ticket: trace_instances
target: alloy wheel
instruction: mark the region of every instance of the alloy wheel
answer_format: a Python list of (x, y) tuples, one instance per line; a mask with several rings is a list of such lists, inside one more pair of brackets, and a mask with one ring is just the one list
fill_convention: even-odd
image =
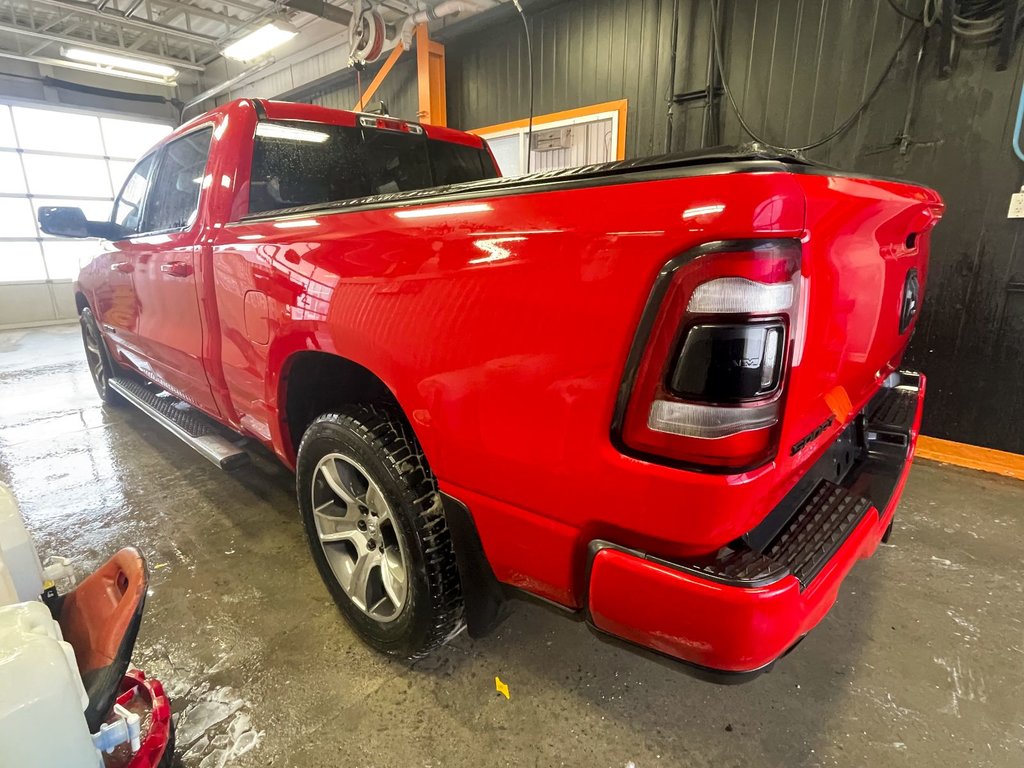
[(330, 453), (320, 460), (313, 475), (312, 490), (312, 509), (317, 534), (328, 563), (338, 582), (353, 604), (376, 621), (386, 623), (400, 616), (408, 594), (408, 575), (407, 560), (401, 538), (391, 509), (377, 485), (358, 462), (339, 453)]
[(101, 347), (102, 341), (94, 324), (82, 320), (82, 332), (87, 362), (94, 384), (101, 394), (107, 388), (108, 378)]

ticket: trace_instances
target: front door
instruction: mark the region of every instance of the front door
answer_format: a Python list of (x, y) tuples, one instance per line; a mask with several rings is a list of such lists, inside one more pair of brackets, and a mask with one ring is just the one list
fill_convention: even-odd
[(104, 279), (98, 281), (94, 297), (94, 310), (106, 336), (112, 344), (115, 355), (131, 357), (128, 351), (137, 347), (138, 309), (134, 286), (132, 257), (133, 239), (139, 234), (142, 223), (142, 208), (154, 167), (156, 154), (152, 153), (140, 160), (127, 178), (116, 199), (113, 211), (113, 223), (119, 226), (124, 236), (116, 242), (105, 243), (103, 252), (95, 261), (97, 268), (106, 272)]
[(131, 260), (138, 314), (138, 364), (145, 374), (175, 395), (213, 415), (220, 415), (207, 377), (204, 350), (204, 331), (197, 282), (197, 262), (198, 244), (202, 223), (199, 219), (200, 194), (205, 182), (212, 127), (206, 125), (170, 142), (162, 148), (143, 214), (142, 235), (133, 241)]

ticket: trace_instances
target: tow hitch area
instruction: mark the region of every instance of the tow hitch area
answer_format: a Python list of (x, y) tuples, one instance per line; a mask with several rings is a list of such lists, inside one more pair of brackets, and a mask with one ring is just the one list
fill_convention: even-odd
[(702, 675), (744, 678), (769, 668), (821, 620), (835, 601), (841, 581), (859, 559), (869, 557), (890, 530), (894, 509), (914, 456), (925, 388), (924, 376), (910, 371), (892, 375), (884, 387), (762, 523), (735, 543), (706, 558), (677, 563), (606, 541), (591, 541), (588, 605), (591, 623), (601, 631), (670, 655), (696, 667)]

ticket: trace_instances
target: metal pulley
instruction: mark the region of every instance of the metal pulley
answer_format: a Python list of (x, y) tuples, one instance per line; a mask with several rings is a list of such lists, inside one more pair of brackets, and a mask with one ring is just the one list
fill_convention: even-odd
[(375, 61), (380, 57), (386, 42), (387, 28), (383, 18), (368, 0), (355, 0), (353, 4), (352, 15), (349, 25), (349, 64), (360, 68), (366, 64)]

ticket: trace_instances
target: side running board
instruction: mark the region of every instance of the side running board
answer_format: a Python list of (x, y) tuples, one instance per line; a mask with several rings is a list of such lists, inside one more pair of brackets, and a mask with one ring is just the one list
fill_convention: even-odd
[(223, 470), (232, 470), (249, 463), (249, 455), (241, 448), (226, 437), (215, 423), (186, 404), (164, 392), (137, 381), (125, 378), (110, 379), (109, 386), (136, 407)]

